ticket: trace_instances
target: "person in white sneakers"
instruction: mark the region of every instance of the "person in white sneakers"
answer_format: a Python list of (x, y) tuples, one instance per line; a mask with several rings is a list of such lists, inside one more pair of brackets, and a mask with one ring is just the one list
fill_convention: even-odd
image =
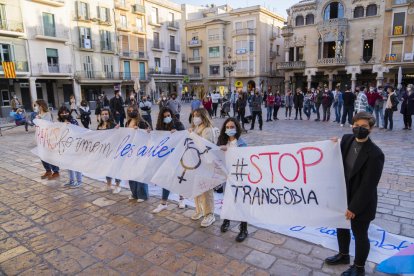
[[(172, 133), (185, 130), (184, 126), (179, 120), (179, 119), (174, 116), (172, 110), (166, 107), (160, 110), (158, 117), (156, 126), (156, 130), (165, 131), (169, 131)], [(170, 192), (170, 191), (163, 188), (162, 191), (162, 198), (161, 203), (151, 213), (158, 213), (166, 209), (167, 209), (167, 202)], [(185, 208), (184, 197), (180, 196), (178, 206), (181, 210)]]
[[(193, 220), (198, 220), (204, 217), (201, 223), (201, 227), (207, 227), (215, 222), (214, 209), (214, 190), (212, 189), (205, 192), (198, 196), (194, 198), (196, 209), (196, 213), (190, 218)], [(215, 144), (216, 140), (213, 124), (208, 113), (206, 109), (200, 108), (193, 111), (192, 115), (192, 124), (189, 130), (190, 131)]]

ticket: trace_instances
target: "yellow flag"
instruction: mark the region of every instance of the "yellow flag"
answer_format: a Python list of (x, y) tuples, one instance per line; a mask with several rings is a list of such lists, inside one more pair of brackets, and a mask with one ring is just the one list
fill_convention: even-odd
[(3, 72), (4, 72), (5, 78), (9, 78), (13, 79), (16, 78), (15, 66), (14, 62), (2, 62)]

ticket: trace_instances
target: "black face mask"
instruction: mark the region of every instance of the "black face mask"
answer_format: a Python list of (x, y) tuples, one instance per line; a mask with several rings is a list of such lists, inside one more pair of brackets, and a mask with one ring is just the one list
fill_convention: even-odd
[(368, 129), (363, 127), (353, 127), (352, 131), (353, 131), (354, 136), (359, 139), (364, 139), (368, 137), (369, 133), (370, 133)]
[(71, 116), (69, 115), (60, 115), (60, 118), (65, 121), (68, 121), (69, 120)]
[(128, 116), (131, 118), (137, 118), (138, 117), (138, 113), (135, 111), (131, 111), (133, 112), (128, 112)]

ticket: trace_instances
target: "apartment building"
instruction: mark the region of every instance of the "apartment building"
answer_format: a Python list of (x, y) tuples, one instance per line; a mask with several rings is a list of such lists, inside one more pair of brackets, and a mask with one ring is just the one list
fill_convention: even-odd
[(327, 1), (304, 0), (288, 9), (287, 25), (282, 29), (282, 34), (285, 39), (285, 62), (278, 65), (278, 69), (283, 70), (285, 77), (285, 88), (308, 87), (314, 87), (322, 83), (326, 84), (331, 88), (340, 83), (342, 87), (346, 84), (351, 84), (353, 89), (357, 85), (382, 84), (385, 68), (382, 63), (383, 49), (383, 32), (385, 5), (383, 0), (364, 1), (340, 0)]
[(181, 20), (181, 6), (172, 2), (159, 0), (145, 0), (145, 6), (147, 17), (147, 45), (149, 60), (149, 77), (154, 79), (156, 85), (155, 90), (149, 87), (148, 92), (153, 93), (153, 97), (158, 98), (161, 93), (167, 94), (174, 92), (181, 94), (183, 78), (186, 73), (182, 66), (181, 39), (181, 35), (183, 26), (180, 26)]
[(36, 0), (34, 1), (23, 1), (22, 9), (23, 21), (26, 30), (27, 48), (30, 57), (29, 64), (31, 71), (29, 82), (20, 83), (22, 94), (22, 98), (25, 103), (26, 108), (30, 110), (30, 105), (29, 90), (37, 92), (32, 98), (43, 99), (49, 103), (50, 107), (56, 108), (63, 104), (65, 101), (69, 101), (69, 97), (73, 92), (73, 77), (74, 73), (72, 65), (72, 48), (70, 44), (70, 16), (67, 11), (71, 8), (69, 2), (54, 0)]
[(145, 92), (149, 80), (147, 76), (148, 66), (148, 58), (146, 38), (146, 10), (142, 0), (115, 0), (115, 17), (118, 45), (118, 53), (120, 61), (119, 67), (121, 70), (121, 75), (122, 79), (121, 90), (124, 95), (129, 95), (130, 92), (134, 90), (134, 84), (138, 81), (141, 94)]
[(186, 47), (186, 63), (188, 70), (188, 81), (186, 85), (188, 90), (201, 94), (205, 92), (218, 91), (223, 95), (227, 93), (229, 89), (235, 89), (234, 83), (239, 82), (238, 88), (245, 91), (254, 88), (259, 88), (263, 90), (279, 90), (283, 88), (283, 76), (276, 73), (276, 64), (282, 60), (283, 39), (280, 32), (286, 19), (260, 6), (253, 6), (245, 8), (233, 9), (227, 5), (220, 6), (198, 7), (183, 5), (183, 13), (185, 17), (185, 35), (184, 39)]
[(383, 59), (385, 71), (383, 76), (385, 82), (398, 86), (398, 71), (401, 66), (402, 72), (402, 84), (406, 85), (414, 82), (414, 2), (407, 0), (386, 0), (385, 7), (383, 41), (384, 46), (381, 58)]
[[(25, 89), (28, 85), (28, 78), (30, 74), (28, 62), (28, 57), (27, 46), (24, 37), (26, 36), (21, 12), (20, 1), (10, 0), (4, 0), (0, 2), (0, 95), (0, 116), (8, 116), (12, 97), (16, 95), (22, 99), (25, 106), (30, 107), (31, 105), (31, 97), (29, 89)], [(16, 79), (6, 79), (2, 62), (14, 62), (16, 75)]]
[(79, 1), (69, 1), (71, 6), (71, 44), (73, 51), (73, 65), (75, 73), (74, 76), (73, 89), (75, 97), (79, 103), (81, 99), (85, 99), (91, 103), (91, 108), (94, 109), (94, 103), (99, 95), (102, 93), (112, 96), (115, 87), (119, 88), (121, 84), (123, 76), (119, 69), (119, 58), (117, 54), (117, 40), (115, 31), (116, 27), (114, 16), (114, 6), (115, 2), (112, 0), (83, 0)]

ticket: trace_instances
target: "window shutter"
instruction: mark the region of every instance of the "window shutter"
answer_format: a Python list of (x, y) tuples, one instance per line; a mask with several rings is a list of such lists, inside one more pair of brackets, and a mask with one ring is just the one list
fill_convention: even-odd
[(110, 9), (108, 8), (105, 9), (106, 11), (107, 22), (111, 22)]
[(79, 17), (80, 16), (79, 5), (78, 1), (75, 1), (75, 6), (76, 16)]
[(90, 10), (89, 3), (87, 3), (86, 6), (86, 19), (90, 19)]
[(100, 11), (101, 7), (99, 6), (97, 6), (97, 18), (100, 19), (101, 19)]
[(81, 48), (83, 47), (83, 43), (82, 32), (82, 27), (78, 27), (79, 35), (79, 43), (81, 44), (79, 44)]

